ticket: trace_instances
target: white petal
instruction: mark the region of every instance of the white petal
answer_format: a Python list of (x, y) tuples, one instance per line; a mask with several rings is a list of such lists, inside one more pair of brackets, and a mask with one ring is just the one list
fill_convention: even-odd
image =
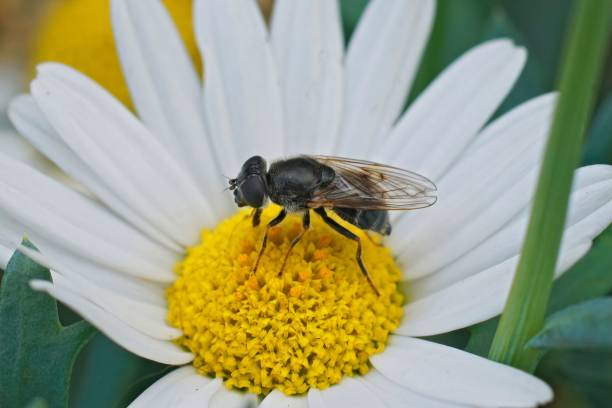
[(212, 226), (215, 220), (206, 201), (191, 178), (174, 160), (164, 148), (128, 110), (103, 89), (86, 77), (67, 67), (55, 64), (46, 64), (39, 67), (39, 76), (32, 82), (31, 91), (39, 106), (62, 139), (100, 179), (105, 180), (112, 190), (158, 228), (182, 245), (189, 245), (198, 239), (200, 229), (205, 226)]
[(487, 407), (507, 406), (512, 407), (534, 407), (552, 400), (552, 391), (545, 383), (533, 376), (521, 371), (454, 348), (418, 339), (395, 336), (391, 336), (385, 351), (371, 358), (371, 362), (382, 374), (396, 382), (418, 393), (452, 402)]
[(33, 148), (33, 146), (29, 143), (14, 130), (12, 129), (3, 129), (0, 124), (0, 152), (18, 160), (24, 162), (37, 169), (43, 172), (53, 172), (52, 164)]
[(373, 367), (370, 372), (364, 376), (357, 379), (362, 382), (381, 398), (385, 403), (388, 408), (419, 407), (417, 408), (457, 408), (466, 406), (441, 401), (430, 397), (426, 397), (406, 388), (386, 377)]
[(35, 280), (30, 283), (33, 289), (46, 292), (75, 311), (115, 342), (129, 351), (144, 358), (170, 365), (181, 365), (189, 362), (194, 358), (191, 353), (183, 351), (172, 342), (155, 339), (144, 334), (121, 321), (109, 313), (71, 290), (53, 285), (50, 281)]
[(307, 397), (303, 396), (287, 396), (281, 392), (275, 389), (271, 393), (267, 395), (258, 407), (259, 408), (308, 408), (308, 402)]
[(165, 308), (166, 304), (164, 287), (156, 282), (129, 276), (111, 270), (93, 262), (85, 260), (72, 254), (64, 252), (45, 243), (41, 246), (37, 239), (38, 251), (32, 249), (19, 244), (19, 240), (13, 241), (19, 250), (38, 263), (50, 269), (57, 271), (63, 275), (69, 277), (76, 276), (76, 279), (84, 279), (108, 291), (136, 301)]
[(255, 408), (257, 405), (257, 395), (245, 393), (242, 392), (229, 390), (224, 387), (221, 387), (210, 400), (209, 405), (210, 408)]
[(148, 407), (157, 408), (175, 407), (188, 408), (252, 408), (256, 406), (257, 397), (252, 394), (247, 394), (235, 391), (230, 391), (225, 388), (220, 379), (212, 379), (197, 373), (191, 365), (175, 370), (161, 378), (146, 390), (128, 406), (132, 408)]
[[(444, 333), (473, 325), (496, 316), (502, 312), (508, 296), (519, 257), (518, 255), (436, 292), (407, 304), (404, 308), (404, 317), (400, 326), (396, 329), (395, 333), (408, 336), (426, 336)], [(557, 273), (566, 270), (582, 257), (591, 248), (591, 242), (579, 244), (570, 248), (562, 248)]]
[(395, 224), (395, 231), (390, 241), (394, 251), (400, 255), (400, 260), (407, 266), (404, 277), (410, 279), (425, 276), (450, 263), (500, 229), (511, 219), (527, 207), (533, 192), (540, 163), (554, 108), (555, 96), (551, 94), (536, 98), (520, 106), (491, 124), (479, 136), (484, 142), (465, 157), (438, 184), (438, 202), (426, 211), (407, 214)]
[(435, 181), (439, 181), (441, 177), (452, 165), (475, 137), (478, 131), (495, 111), (514, 84), (524, 64), (526, 57), (525, 50), (514, 46), (509, 40), (493, 40), (478, 46), (467, 52), (445, 70), (420, 96), (408, 109), (386, 140), (377, 157), (387, 163), (415, 171)]
[(196, 37), (203, 54), (206, 66), (204, 93), (206, 116), (212, 138), (225, 175), (236, 174), (242, 163), (250, 156), (260, 154), (272, 158), (279, 158), (284, 153), (284, 128), (280, 86), (276, 73), (276, 69), (264, 22), (255, 2), (248, 0), (196, 0), (194, 11)]
[(30, 95), (21, 95), (12, 101), (9, 111), (9, 117), (25, 138), (50, 159), (67, 174), (82, 184), (108, 206), (132, 224), (157, 241), (174, 250), (181, 251), (180, 247), (146, 220), (136, 211), (123, 201), (123, 198), (105, 183), (104, 177), (98, 177), (64, 142), (47, 121), (34, 100)]
[(128, 406), (131, 408), (159, 408), (176, 407), (185, 408), (208, 407), (210, 399), (223, 387), (222, 383), (220, 379), (212, 379), (202, 375), (198, 374), (192, 366), (186, 366), (177, 369), (164, 376), (148, 388), (135, 400)]
[(379, 397), (367, 387), (356, 379), (349, 377), (344, 377), (341, 382), (322, 391), (312, 388), (308, 391), (308, 408), (359, 408), (384, 407), (385, 405)]
[[(502, 262), (518, 254), (526, 231), (529, 213), (529, 209), (525, 208), (518, 216), (506, 223), (504, 227), (458, 259), (433, 274), (410, 283), (413, 298), (420, 298), (459, 281), (464, 278)], [(611, 217), (609, 213), (610, 203), (612, 196), (612, 167), (604, 165), (581, 167), (576, 172), (564, 237), (564, 245), (567, 247), (593, 239), (610, 223)]]
[(51, 271), (54, 285), (59, 288), (63, 288), (76, 293), (103, 309), (138, 331), (155, 339), (164, 340), (174, 340), (183, 334), (179, 329), (169, 326), (166, 322), (167, 308), (141, 302), (112, 292), (92, 283), (75, 273), (62, 274), (55, 271)]
[(373, 142), (378, 141), (388, 132), (404, 105), (414, 76), (433, 23), (435, 4), (434, 0), (373, 0), (368, 5), (352, 37), (347, 52), (344, 97), (345, 105), (338, 149), (339, 153), (346, 156), (369, 157)]
[(287, 134), (287, 154), (328, 154), (332, 152), (338, 133), (342, 104), (343, 44), (338, 4), (336, 0), (310, 0), (305, 1), (280, 0), (275, 3), (271, 32), (271, 39), (283, 91)]
[(152, 404), (148, 404), (147, 407), (156, 407), (163, 408), (167, 407), (188, 408), (193, 408), (210, 407), (212, 403), (212, 399), (219, 393), (225, 391), (221, 379), (207, 379), (208, 383), (202, 380), (202, 375), (196, 373), (188, 378), (182, 380), (170, 390), (162, 393)]
[(0, 211), (0, 265), (0, 269), (5, 270), (7, 265), (15, 250), (23, 238), (23, 228), (8, 215), (2, 211)]
[(111, 15), (117, 48), (125, 77), (137, 110), (144, 123), (174, 157), (177, 162), (183, 165), (191, 174), (207, 197), (216, 197), (209, 202), (219, 216), (228, 214), (228, 209), (232, 209), (230, 195), (222, 193), (224, 180), (218, 168), (207, 132), (201, 93), (201, 85), (190, 58), (172, 21), (161, 1), (135, 1), (113, 0), (111, 4)]
[(173, 280), (172, 268), (175, 261), (175, 255), (157, 245), (113, 215), (97, 203), (52, 179), (21, 163), (0, 155), (0, 208), (27, 229), (19, 232), (33, 234), (31, 238), (39, 236), (57, 246), (81, 255), (114, 269), (136, 276), (160, 280)]
[[(144, 391), (128, 406), (132, 408), (148, 407), (150, 403), (153, 403), (160, 394), (162, 395), (178, 384), (183, 380), (190, 378), (197, 374), (193, 366), (187, 365), (176, 369), (163, 376)], [(201, 376), (202, 380), (201, 386), (207, 386), (211, 381), (211, 379), (207, 377)]]
[(15, 248), (11, 248), (11, 246), (7, 245), (0, 244), (0, 269), (5, 270), (8, 264), (8, 263), (14, 252)]
[(308, 408), (326, 408), (326, 405), (322, 398), (321, 391), (317, 389), (311, 388), (308, 392), (307, 396), (307, 400)]

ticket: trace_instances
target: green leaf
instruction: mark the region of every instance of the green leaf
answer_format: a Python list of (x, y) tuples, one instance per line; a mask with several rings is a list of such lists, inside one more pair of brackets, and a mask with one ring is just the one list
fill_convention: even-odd
[(599, 163), (606, 164), (612, 164), (612, 93), (601, 104), (594, 118), (592, 127), (585, 145), (585, 149), (583, 161), (583, 165), (595, 164)]
[(603, 63), (604, 55), (609, 38), (612, 3), (608, 0), (582, 0), (576, 3), (577, 7), (562, 70), (559, 99), (541, 170), (526, 237), (512, 287), (489, 354), (491, 359), (527, 370), (534, 370), (540, 353), (536, 350), (525, 348), (526, 342), (542, 328), (552, 284), (553, 275), (560, 246), (574, 171), (580, 159), (582, 140), (595, 97), (595, 88)]
[(547, 320), (542, 331), (529, 341), (528, 346), (533, 348), (546, 349), (560, 349), (583, 348), (591, 349), (604, 348), (612, 348), (612, 297), (591, 300), (567, 308), (552, 315)]
[(554, 366), (552, 371), (563, 376), (572, 378), (581, 383), (596, 383), (603, 385), (612, 386), (612, 351), (570, 350), (561, 350), (551, 352), (548, 364)]
[[(6, 268), (0, 289), (0, 366), (0, 407), (22, 407), (32, 402), (34, 395), (43, 398), (50, 407), (66, 407), (68, 403), (68, 389), (73, 364), (80, 350), (96, 333), (95, 329), (86, 322), (81, 322), (65, 327), (60, 324), (56, 302), (46, 294), (33, 291), (29, 286), (29, 281), (35, 279), (51, 280), (49, 270), (37, 264), (21, 253), (16, 251)], [(25, 245), (31, 246), (27, 241)]]
[[(581, 407), (592, 408), (610, 408), (610, 391), (612, 387), (612, 351), (566, 350), (552, 350), (542, 361), (536, 373), (538, 377), (550, 384), (555, 390), (555, 408), (577, 408)], [(572, 404), (580, 401), (582, 404)]]
[(548, 313), (553, 313), (574, 304), (606, 295), (612, 291), (612, 275), (611, 271), (612, 259), (612, 226), (610, 226), (596, 239), (592, 249), (578, 262), (559, 279), (556, 281), (552, 291), (550, 305), (549, 303)]
[(125, 407), (131, 400), (124, 404), (124, 395), (128, 394), (133, 389), (135, 384), (140, 384), (144, 379), (165, 369), (165, 365), (141, 358), (117, 345), (105, 336), (100, 333), (82, 350), (74, 367), (71, 385), (70, 406), (94, 408)]

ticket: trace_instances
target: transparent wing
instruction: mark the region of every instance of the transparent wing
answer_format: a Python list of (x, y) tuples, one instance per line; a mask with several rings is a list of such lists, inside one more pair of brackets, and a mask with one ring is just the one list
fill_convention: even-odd
[(423, 176), (407, 170), (363, 160), (329, 156), (310, 156), (320, 163), (330, 167), (335, 171), (336, 176), (330, 185), (316, 191), (308, 205), (313, 208), (318, 207), (338, 207), (377, 210), (408, 210), (422, 208), (430, 206), (436, 202), (436, 188), (435, 184)]

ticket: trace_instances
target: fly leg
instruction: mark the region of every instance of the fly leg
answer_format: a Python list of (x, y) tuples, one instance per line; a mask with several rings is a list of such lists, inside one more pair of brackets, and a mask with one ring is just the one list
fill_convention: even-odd
[(255, 208), (251, 215), (252, 221), (252, 226), (255, 227), (259, 226), (261, 219), (262, 208)]
[(303, 225), (302, 231), (291, 241), (290, 246), (285, 256), (281, 267), (278, 274), (280, 276), (284, 269), (289, 256), (291, 252), (304, 235), (310, 226), (310, 211), (306, 210), (303, 215), (302, 223)]
[(362, 258), (362, 246), (360, 238), (328, 216), (328, 215), (323, 207), (319, 207), (314, 210), (323, 220), (323, 221), (337, 232), (349, 239), (356, 241), (357, 243), (356, 260), (360, 268), (362, 273), (366, 278), (369, 284), (378, 297), (380, 293), (375, 286), (367, 270)]
[(277, 216), (273, 219), (266, 225), (264, 235), (259, 253), (256, 261), (251, 272), (254, 273), (257, 271), (259, 264), (266, 247), (268, 238), (268, 233), (271, 228), (277, 225), (283, 221), (288, 213), (283, 208)]

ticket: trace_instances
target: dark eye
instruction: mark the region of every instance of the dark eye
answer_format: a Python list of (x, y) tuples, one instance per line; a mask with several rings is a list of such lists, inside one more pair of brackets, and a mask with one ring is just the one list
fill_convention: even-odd
[(252, 207), (258, 208), (264, 205), (266, 191), (265, 184), (261, 176), (254, 175), (246, 178), (242, 184), (238, 187), (237, 191), (240, 197), (236, 196), (237, 200), (240, 199), (240, 201)]

